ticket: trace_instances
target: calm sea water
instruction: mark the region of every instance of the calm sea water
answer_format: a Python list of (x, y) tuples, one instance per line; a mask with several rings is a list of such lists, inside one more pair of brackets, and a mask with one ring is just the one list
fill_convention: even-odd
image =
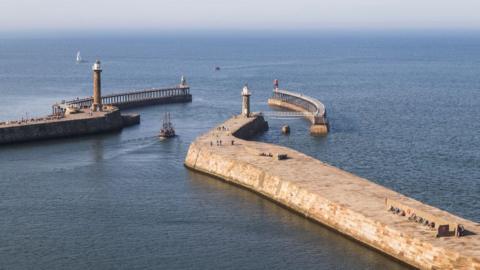
[[(271, 93), (273, 79), (280, 79), (281, 86), (319, 98), (327, 107), (332, 129), (327, 138), (310, 137), (306, 120), (269, 119), (271, 130), (256, 139), (288, 146), (417, 199), (476, 221), (480, 221), (480, 33), (438, 35), (402, 34), (373, 34), (337, 35), (317, 33), (309, 36), (241, 37), (226, 36), (109, 38), (0, 39), (0, 120), (50, 113), (50, 104), (65, 99), (87, 96), (91, 94), (91, 63), (97, 58), (102, 59), (104, 93), (177, 84), (182, 74), (186, 75), (193, 92), (193, 103), (150, 107), (133, 110), (142, 114), (142, 124), (113, 134), (0, 147), (0, 269), (371, 269), (402, 269), (406, 267), (249, 192), (188, 170), (182, 166), (190, 142), (197, 136), (240, 110), (240, 90), (247, 81), (253, 93), (253, 110), (270, 110), (265, 102)], [(171, 112), (179, 137), (162, 142), (156, 138), (164, 112)], [(293, 130), (290, 136), (280, 135), (280, 126), (288, 123)], [(75, 64), (75, 54), (78, 49), (89, 63)], [(215, 65), (223, 69), (214, 72)]]

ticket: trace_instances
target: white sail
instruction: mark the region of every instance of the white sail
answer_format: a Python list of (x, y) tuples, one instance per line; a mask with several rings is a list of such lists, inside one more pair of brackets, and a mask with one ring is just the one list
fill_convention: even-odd
[(83, 61), (82, 60), (81, 55), (79, 50), (77, 53), (76, 61), (79, 63)]

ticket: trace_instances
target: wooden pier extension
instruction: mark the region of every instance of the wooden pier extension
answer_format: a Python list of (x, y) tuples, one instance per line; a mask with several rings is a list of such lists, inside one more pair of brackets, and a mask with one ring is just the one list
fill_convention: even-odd
[[(147, 89), (145, 90), (135, 91), (106, 95), (102, 96), (102, 104), (107, 105), (112, 105), (120, 109), (122, 109), (168, 103), (192, 102), (192, 97), (189, 86), (183, 83), (178, 86), (170, 88)], [(93, 100), (92, 96), (87, 98), (77, 99), (55, 104), (52, 107), (52, 114), (56, 115), (62, 112), (68, 107), (73, 107), (82, 108), (91, 107)]]

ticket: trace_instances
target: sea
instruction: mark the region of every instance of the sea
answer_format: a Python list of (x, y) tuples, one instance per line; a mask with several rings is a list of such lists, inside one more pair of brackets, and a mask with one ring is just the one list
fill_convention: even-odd
[[(19, 144), (0, 147), (0, 269), (408, 269), (405, 265), (248, 191), (187, 169), (183, 164), (189, 145), (196, 137), (241, 111), (241, 88), (247, 83), (252, 91), (252, 111), (272, 111), (266, 103), (272, 92), (274, 79), (279, 79), (281, 88), (315, 97), (325, 104), (332, 131), (325, 137), (314, 137), (309, 134), (309, 123), (304, 119), (267, 118), (271, 129), (253, 139), (287, 146), (421, 201), (478, 222), (480, 215), (480, 32), (409, 32), (314, 31), (307, 33), (284, 32), (110, 34), (51, 36), (0, 37), (0, 121), (48, 115), (54, 103), (92, 95), (92, 64), (98, 58), (102, 63), (102, 90), (104, 94), (177, 85), (184, 74), (191, 88), (192, 103), (160, 105), (128, 110), (141, 114), (141, 124), (116, 133)], [(167, 140), (157, 138), (165, 112), (170, 112), (178, 137)], [(281, 128), (286, 123), (292, 128), (289, 136), (282, 135)], [(77, 51), (81, 52), (84, 63), (76, 64)]]

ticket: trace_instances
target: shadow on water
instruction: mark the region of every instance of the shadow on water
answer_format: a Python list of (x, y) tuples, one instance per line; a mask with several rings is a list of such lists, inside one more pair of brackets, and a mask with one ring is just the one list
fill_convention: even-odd
[(94, 161), (95, 162), (99, 162), (103, 161), (104, 157), (104, 141), (101, 139), (94, 139), (92, 142), (92, 158)]
[(29, 151), (35, 150), (35, 148), (41, 149), (46, 148), (44, 149), (52, 148), (54, 149), (59, 147), (68, 146), (69, 144), (77, 146), (78, 143), (83, 143), (91, 141), (108, 140), (117, 137), (122, 131), (120, 130), (104, 133), (98, 134), (94, 134), (79, 136), (73, 136), (61, 138), (49, 139), (42, 140), (38, 141), (29, 141), (11, 144), (4, 145), (0, 145), (0, 149), (3, 151)]

